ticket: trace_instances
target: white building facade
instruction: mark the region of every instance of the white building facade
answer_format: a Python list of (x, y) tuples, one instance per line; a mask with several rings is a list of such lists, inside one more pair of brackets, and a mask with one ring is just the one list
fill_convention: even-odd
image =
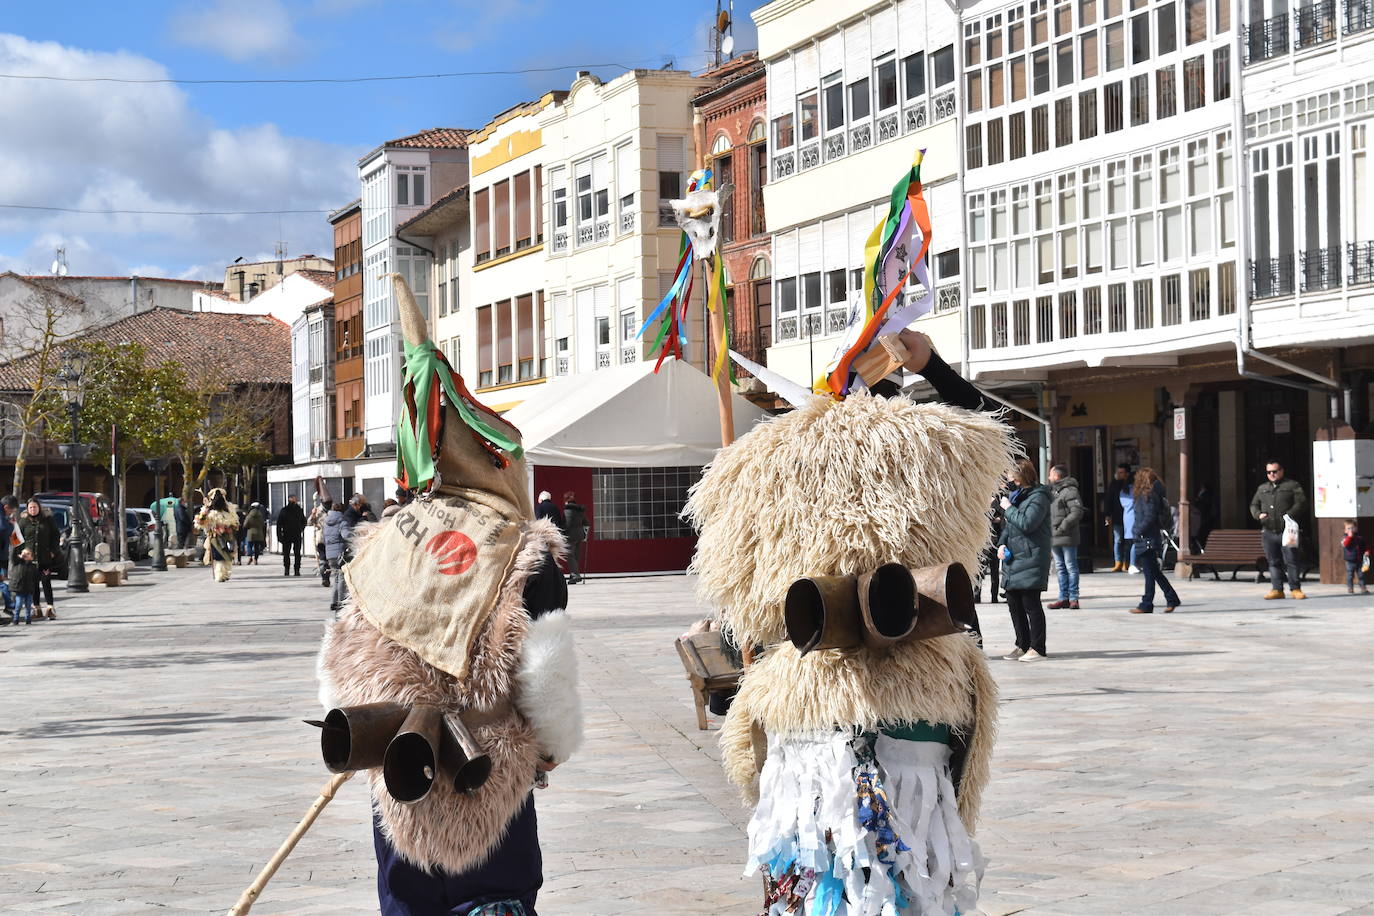
[[(865, 243), (875, 226), (887, 216), (892, 187), (912, 163), (917, 150), (926, 150), (921, 175), (934, 229), (927, 265), (937, 293), (934, 311), (917, 323), (956, 364), (960, 347), (961, 208), (956, 93), (957, 17), (946, 4), (921, 0), (820, 2), (779, 0), (756, 11), (761, 57), (767, 66), (770, 173), (764, 192), (767, 226), (773, 237), (773, 344), (768, 351), (768, 368), (808, 386), (825, 368), (836, 350), (849, 301), (861, 295)], [(921, 294), (914, 278), (906, 295)]]
[(394, 452), (395, 425), (400, 403), (400, 382), (403, 357), (401, 331), (388, 273), (398, 273), (407, 279), (421, 309), (428, 314), (433, 252), (398, 236), (395, 229), (426, 209), (433, 200), (467, 183), (468, 161), (465, 130), (436, 128), (386, 143), (359, 161), (359, 176), (362, 188), (363, 310), (365, 408), (365, 438), (369, 453)]

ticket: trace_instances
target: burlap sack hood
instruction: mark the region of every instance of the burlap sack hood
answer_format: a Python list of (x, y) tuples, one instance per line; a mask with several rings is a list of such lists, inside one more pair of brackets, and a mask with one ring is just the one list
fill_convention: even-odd
[[(417, 653), (427, 663), (460, 679), (467, 674), (476, 637), (495, 606), (500, 586), (508, 576), (521, 543), (521, 526), (532, 514), (519, 431), (472, 398), (429, 339), (424, 318), (403, 278), (392, 274), (406, 345), (405, 400), (397, 440), (421, 430), (422, 454), (399, 448), (398, 477), (422, 494), (384, 522), (381, 529), (369, 538), (343, 572), (361, 613), (386, 636)], [(421, 364), (434, 370), (436, 378), (419, 378)]]

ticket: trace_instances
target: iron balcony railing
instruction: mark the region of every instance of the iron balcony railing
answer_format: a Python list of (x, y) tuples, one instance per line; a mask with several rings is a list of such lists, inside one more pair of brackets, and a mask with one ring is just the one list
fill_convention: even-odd
[(1294, 291), (1294, 265), (1292, 255), (1285, 257), (1249, 261), (1250, 275), (1250, 298), (1255, 299), (1265, 299), (1292, 295)]
[(1301, 288), (1303, 292), (1323, 290), (1340, 287), (1342, 283), (1341, 252), (1339, 247), (1304, 251), (1300, 255)]
[(1325, 0), (1296, 9), (1293, 14), (1295, 35), (1294, 40), (1294, 48), (1300, 49), (1334, 40), (1336, 33), (1336, 17), (1334, 0)]
[(1287, 14), (1281, 14), (1247, 26), (1245, 35), (1246, 57), (1246, 65), (1274, 58), (1289, 51), (1289, 20)]
[(1349, 269), (1349, 277), (1348, 282), (1353, 285), (1358, 284), (1374, 283), (1374, 240), (1364, 242), (1347, 243), (1347, 257)]
[(1344, 0), (1343, 33), (1347, 35), (1374, 28), (1374, 0)]

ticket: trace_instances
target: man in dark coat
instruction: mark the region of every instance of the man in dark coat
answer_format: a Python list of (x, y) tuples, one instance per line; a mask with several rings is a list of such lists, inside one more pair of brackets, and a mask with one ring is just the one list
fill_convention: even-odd
[(193, 518), (184, 499), (179, 497), (173, 509), (175, 524), (175, 531), (168, 536), (175, 536), (176, 541), (175, 546), (183, 549), (189, 547), (193, 528)]
[(1049, 471), (1052, 499), (1050, 507), (1052, 539), (1051, 549), (1057, 574), (1058, 600), (1047, 605), (1050, 609), (1079, 608), (1079, 574), (1078, 549), (1080, 542), (1080, 523), (1084, 514), (1084, 508), (1078, 483), (1069, 473), (1066, 465), (1056, 464)]
[(535, 519), (542, 519), (546, 518), (551, 519), (561, 532), (566, 532), (566, 521), (563, 513), (552, 499), (551, 492), (542, 490), (539, 494), (539, 500), (535, 508)]
[(1297, 481), (1286, 477), (1284, 468), (1278, 460), (1272, 459), (1266, 462), (1266, 481), (1259, 486), (1250, 505), (1251, 514), (1261, 525), (1263, 546), (1269, 568), (1271, 590), (1263, 597), (1267, 600), (1284, 598), (1285, 572), (1292, 599), (1302, 599), (1306, 597), (1301, 589), (1299, 548), (1283, 546), (1282, 541), (1285, 528), (1285, 517), (1291, 517), (1295, 522), (1306, 513), (1307, 501), (1304, 490)]
[(569, 574), (568, 584), (577, 584), (583, 580), (581, 570), (584, 558), (584, 550), (588, 537), (590, 525), (589, 515), (585, 507), (576, 501), (574, 491), (567, 491), (564, 495), (563, 517), (565, 521), (564, 532), (568, 548), (567, 559)]
[(300, 576), (303, 537), (306, 524), (306, 517), (297, 497), (290, 495), (287, 504), (279, 511), (276, 523), (276, 534), (282, 550), (284, 569), (284, 575), (291, 575), (293, 569), (292, 556), (294, 551), (294, 576)]

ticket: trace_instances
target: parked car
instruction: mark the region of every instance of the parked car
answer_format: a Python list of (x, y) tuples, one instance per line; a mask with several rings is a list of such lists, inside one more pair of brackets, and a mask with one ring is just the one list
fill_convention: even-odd
[[(83, 533), (86, 558), (90, 560), (95, 558), (97, 545), (104, 543), (113, 555), (116, 540), (120, 536), (114, 508), (104, 494), (83, 492), (78, 503), (81, 516), (78, 520)], [(41, 505), (52, 510), (56, 519), (60, 508), (63, 521), (58, 526), (63, 533), (62, 543), (65, 557), (72, 497), (69, 491), (40, 493), (33, 496)]]
[(148, 509), (126, 508), (126, 537), (127, 557), (134, 560), (146, 558), (150, 555), (155, 535), (151, 513)]

